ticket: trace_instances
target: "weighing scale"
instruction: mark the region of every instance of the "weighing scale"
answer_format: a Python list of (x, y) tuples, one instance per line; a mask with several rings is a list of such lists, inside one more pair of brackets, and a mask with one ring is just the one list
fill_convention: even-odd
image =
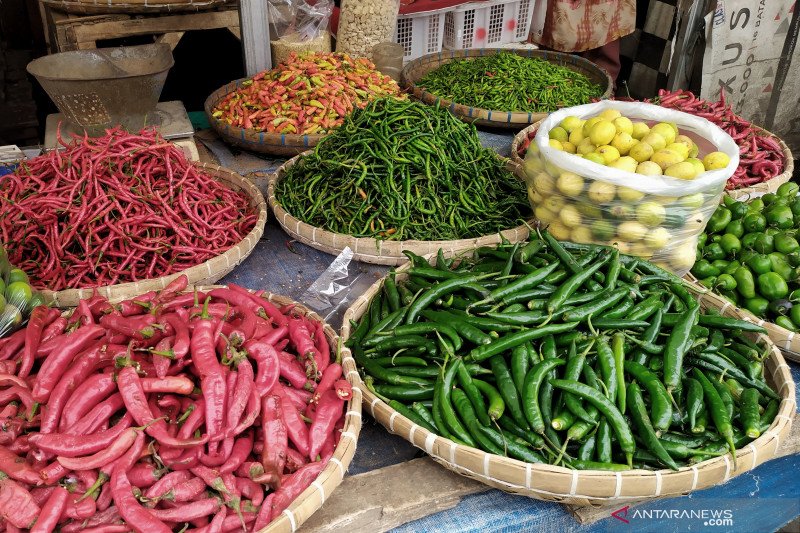
[[(199, 155), (194, 139), (194, 129), (182, 101), (170, 101), (168, 102), (159, 102), (156, 106), (155, 113), (147, 117), (146, 127), (155, 127), (164, 138), (171, 141), (183, 150), (189, 160), (199, 161)], [(72, 134), (84, 135), (84, 131), (81, 127), (65, 121), (63, 113), (47, 115), (44, 145), (44, 149), (49, 150), (55, 148), (57, 143), (57, 129), (60, 122), (62, 139), (69, 139)]]

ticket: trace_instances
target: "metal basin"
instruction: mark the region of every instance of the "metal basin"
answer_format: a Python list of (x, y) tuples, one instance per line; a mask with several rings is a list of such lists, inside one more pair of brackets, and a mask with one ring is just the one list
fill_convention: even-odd
[(147, 124), (148, 115), (153, 115), (169, 70), (175, 64), (169, 45), (160, 43), (139, 46), (77, 51), (59, 53), (37, 59), (28, 64), (27, 69), (39, 82), (58, 108), (77, 129), (85, 129), (89, 135), (100, 135), (107, 128), (119, 125), (130, 131), (137, 131)]

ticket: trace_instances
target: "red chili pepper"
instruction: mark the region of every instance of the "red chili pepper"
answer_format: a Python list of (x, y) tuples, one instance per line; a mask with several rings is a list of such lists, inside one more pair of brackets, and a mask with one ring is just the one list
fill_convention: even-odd
[(212, 468), (218, 467), (224, 464), (228, 459), (232, 451), (235, 440), (233, 436), (227, 436), (221, 441), (221, 447), (217, 450), (208, 454), (201, 454), (199, 457), (200, 462), (205, 466)]
[(156, 317), (151, 314), (147, 314), (127, 317), (113, 313), (102, 316), (98, 322), (106, 328), (125, 335), (131, 338), (139, 340), (145, 340), (154, 336), (156, 332), (154, 325), (156, 322)]
[(228, 405), (227, 422), (227, 428), (233, 428), (238, 424), (244, 411), (251, 392), (254, 386), (254, 372), (249, 360), (245, 358), (238, 363), (237, 368), (237, 378), (236, 383), (231, 400)]
[(181, 274), (173, 279), (166, 287), (157, 294), (156, 301), (162, 304), (169, 302), (188, 287), (188, 278), (185, 274)]
[(162, 315), (161, 320), (165, 321), (174, 331), (175, 338), (173, 344), (172, 349), (175, 359), (181, 359), (189, 352), (190, 346), (190, 337), (188, 328), (186, 322), (176, 314)]
[(76, 458), (72, 457), (58, 456), (57, 460), (64, 466), (71, 470), (86, 470), (98, 468), (117, 459), (121, 456), (132, 446), (136, 439), (139, 431), (133, 428), (128, 428), (121, 433), (108, 447), (90, 456)]
[(79, 457), (98, 452), (107, 448), (123, 433), (130, 428), (132, 421), (131, 413), (126, 413), (113, 427), (107, 430), (93, 433), (85, 436), (56, 433), (45, 434), (37, 433), (30, 435), (29, 442), (34, 446), (46, 452), (65, 457)]
[(286, 461), (286, 450), (288, 446), (288, 437), (287, 428), (284, 422), (282, 410), (282, 398), (276, 395), (268, 395), (262, 399), (262, 437), (263, 449), (261, 455), (261, 461), (267, 482), (278, 486)]
[(43, 403), (47, 401), (53, 388), (75, 356), (86, 349), (105, 333), (105, 329), (97, 324), (80, 328), (71, 334), (63, 335), (41, 344), (37, 352), (47, 356), (42, 363), (33, 386), (33, 396), (36, 401)]
[(252, 451), (253, 447), (253, 435), (251, 431), (247, 431), (234, 441), (234, 442), (231, 452), (226, 461), (220, 468), (220, 473), (227, 473), (232, 472), (239, 468), (240, 465), (243, 464)]
[[(217, 513), (211, 521), (208, 526), (205, 530), (205, 533), (221, 533), (223, 530), (223, 525), (227, 516), (227, 507), (222, 507)], [(260, 529), (255, 529), (253, 530), (257, 531)]]
[(261, 341), (267, 344), (274, 345), (286, 339), (288, 334), (288, 326), (279, 326), (259, 339)]
[(341, 379), (335, 383), (334, 388), (336, 392), (338, 397), (343, 400), (348, 400), (352, 399), (352, 386), (347, 380)]
[(42, 511), (36, 519), (36, 522), (31, 529), (31, 533), (49, 533), (55, 529), (61, 519), (63, 513), (67, 506), (67, 500), (69, 497), (69, 493), (64, 487), (54, 487), (46, 501), (42, 506)]
[(51, 392), (46, 407), (43, 411), (40, 429), (41, 433), (49, 433), (56, 430), (64, 407), (73, 391), (91, 375), (100, 364), (112, 361), (114, 356), (124, 347), (110, 347), (100, 342), (78, 354), (75, 361), (64, 373)]
[(311, 392), (305, 390), (288, 387), (284, 387), (284, 391), (291, 400), (298, 410), (303, 411), (312, 403), (313, 395)]
[(171, 361), (175, 358), (174, 352), (171, 350), (172, 337), (165, 337), (159, 341), (152, 353), (152, 361), (158, 378), (166, 378)]
[[(186, 502), (195, 500), (200, 495), (204, 493), (207, 487), (205, 481), (198, 477), (193, 477), (190, 479), (180, 483), (172, 488), (160, 499), (175, 502)], [(192, 475), (187, 469), (186, 472)]]
[(121, 516), (129, 526), (139, 533), (171, 533), (171, 529), (149, 511), (141, 506), (133, 494), (133, 490), (124, 470), (118, 467), (114, 471), (111, 477), (111, 490), (118, 509)]
[(141, 378), (141, 383), (145, 393), (166, 393), (186, 395), (192, 394), (195, 387), (193, 382), (185, 376), (169, 376), (162, 378)]
[(308, 378), (307, 374), (297, 359), (284, 351), (279, 351), (278, 355), (280, 363), (279, 370), (280, 376), (287, 380), (295, 388), (313, 391), (315, 387), (315, 383)]
[[(52, 310), (45, 306), (38, 306), (32, 310), (28, 320), (28, 325), (25, 331), (24, 336), (25, 342), (22, 359), (18, 374), (22, 379), (28, 376), (33, 366), (35, 355), (41, 341), (44, 328), (58, 317), (58, 311)], [(52, 316), (51, 311), (55, 313), (55, 317), (50, 320), (48, 319)]]
[(320, 372), (324, 372), (330, 363), (331, 355), (331, 350), (324, 331), (324, 327), (322, 323), (317, 321), (313, 321), (310, 319), (306, 319), (315, 326), (314, 341), (319, 358), (317, 361), (317, 366)]
[(317, 478), (324, 468), (327, 463), (319, 462), (315, 462), (307, 464), (291, 475), (284, 481), (279, 489), (274, 493), (274, 497), (271, 504), (270, 522), (276, 518), (310, 485), (313, 480)]
[(93, 516), (96, 512), (96, 502), (91, 498), (83, 498), (81, 493), (72, 493), (67, 502), (66, 508), (63, 517), (80, 520), (84, 520)]
[(312, 339), (311, 333), (302, 317), (291, 317), (288, 324), (289, 332), (289, 338), (296, 349), (300, 358), (305, 359), (306, 369), (306, 375), (311, 379), (317, 380), (319, 370), (317, 363), (318, 356), (316, 347)]
[(4, 473), (14, 480), (31, 485), (37, 485), (42, 483), (38, 473), (30, 467), (24, 459), (11, 452), (4, 446), (0, 446), (0, 473)]
[(6, 360), (14, 357), (25, 344), (26, 340), (26, 329), (21, 329), (14, 332), (9, 338), (8, 336), (7, 341), (0, 351), (0, 360)]
[(153, 499), (161, 498), (173, 488), (181, 483), (191, 480), (194, 476), (190, 471), (174, 471), (166, 474), (144, 492), (144, 496), (148, 499), (152, 500)]
[(235, 482), (236, 489), (241, 493), (244, 498), (249, 499), (251, 504), (257, 508), (264, 500), (264, 490), (262, 486), (248, 478), (236, 477)]
[(133, 486), (142, 489), (152, 486), (156, 482), (162, 477), (166, 470), (157, 468), (154, 464), (141, 462), (134, 465), (128, 472), (128, 476), (129, 480)]
[(260, 413), (260, 397), (255, 387), (251, 392), (249, 400), (245, 410), (246, 414), (240, 423), (232, 430), (226, 431), (226, 437), (233, 435), (238, 435), (254, 424)]
[(289, 438), (297, 449), (303, 456), (309, 456), (309, 434), (307, 426), (284, 391), (282, 387), (276, 387), (273, 391), (281, 400), (280, 405), (284, 424)]
[(257, 371), (254, 385), (261, 395), (268, 394), (278, 381), (280, 374), (280, 365), (278, 353), (271, 344), (262, 339), (255, 341), (247, 341), (244, 346), (248, 353), (257, 363)]
[(169, 435), (166, 429), (166, 424), (164, 420), (157, 420), (153, 415), (149, 406), (139, 377), (133, 367), (123, 367), (117, 377), (119, 390), (128, 412), (132, 415), (139, 426), (146, 426), (145, 432), (163, 445), (181, 448), (186, 448), (201, 445), (208, 441), (208, 436), (195, 439), (178, 439)]
[(10, 525), (20, 528), (30, 528), (39, 515), (41, 511), (39, 507), (34, 501), (30, 493), (21, 485), (4, 473), (4, 467), (0, 473), (0, 515), (6, 522), (7, 526)]
[(63, 431), (70, 427), (100, 402), (109, 397), (117, 388), (113, 375), (105, 373), (103, 374), (95, 374), (89, 377), (75, 389), (63, 408), (59, 425), (59, 429)]
[(321, 394), (334, 387), (334, 383), (342, 377), (342, 367), (337, 363), (331, 363), (323, 372), (321, 378), (315, 390), (312, 401), (315, 402), (319, 401)]
[(332, 432), (336, 422), (341, 416), (344, 405), (344, 401), (338, 397), (335, 391), (329, 390), (322, 395), (319, 401), (315, 415), (309, 433), (309, 458), (312, 460), (318, 456), (325, 441)]

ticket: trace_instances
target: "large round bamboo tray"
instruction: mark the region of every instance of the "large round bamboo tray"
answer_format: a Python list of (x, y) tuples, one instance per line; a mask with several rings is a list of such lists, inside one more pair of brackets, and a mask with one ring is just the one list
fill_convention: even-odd
[(604, 87), (603, 99), (610, 97), (613, 85), (611, 78), (605, 71), (593, 63), (581, 57), (569, 54), (535, 49), (514, 49), (489, 48), (446, 51), (427, 55), (409, 62), (402, 71), (401, 85), (411, 91), (415, 97), (427, 104), (445, 107), (462, 120), (484, 126), (514, 129), (518, 129), (543, 119), (549, 114), (547, 113), (533, 113), (504, 110), (490, 110), (471, 107), (435, 96), (416, 83), (429, 72), (452, 60), (496, 54), (500, 52), (509, 52), (526, 57), (541, 59), (564, 66), (585, 75), (594, 83)]
[[(526, 240), (529, 234), (529, 228), (525, 224), (501, 232), (476, 238), (445, 241), (426, 241), (414, 240), (396, 241), (367, 238), (359, 238), (344, 234), (332, 232), (300, 221), (282, 207), (275, 195), (275, 188), (279, 180), (283, 178), (287, 170), (306, 154), (302, 154), (289, 160), (270, 175), (268, 186), (268, 201), (275, 217), (285, 232), (295, 239), (307, 245), (330, 254), (337, 255), (346, 247), (350, 247), (356, 260), (368, 263), (395, 266), (405, 263), (408, 259), (402, 252), (407, 250), (419, 255), (434, 253), (440, 248), (450, 253), (471, 248), (498, 244), (504, 239), (514, 243)], [(516, 172), (514, 164), (509, 161), (507, 167), (511, 172)]]
[[(623, 472), (586, 471), (541, 464), (532, 464), (488, 453), (471, 447), (460, 445), (418, 426), (390, 407), (362, 386), (365, 407), (372, 416), (392, 433), (401, 436), (426, 453), (445, 468), (504, 491), (543, 500), (576, 505), (605, 505), (684, 494), (726, 482), (731, 478), (753, 469), (773, 457), (789, 435), (796, 408), (795, 387), (789, 368), (778, 349), (766, 335), (756, 336), (773, 348), (765, 364), (765, 370), (768, 380), (782, 398), (778, 414), (771, 427), (757, 439), (737, 452), (735, 465), (729, 454), (674, 471), (668, 470), (634, 470)], [(345, 312), (341, 334), (342, 339), (346, 341), (351, 334), (350, 320), (358, 320), (367, 310), (372, 298), (380, 292), (384, 280), (380, 279)], [(725, 316), (744, 317), (733, 306), (727, 305), (718, 298), (703, 298), (702, 306), (719, 308)], [(397, 270), (400, 279), (406, 278), (405, 271), (410, 267), (406, 265)]]
[(59, 11), (74, 14), (88, 15), (107, 14), (145, 14), (169, 12), (185, 12), (205, 10), (222, 6), (226, 4), (235, 4), (235, 0), (106, 0), (41, 0), (45, 5)]
[(766, 130), (757, 126), (753, 125), (752, 128), (761, 135), (770, 137), (780, 145), (784, 156), (784, 172), (765, 182), (754, 185), (750, 187), (732, 190), (725, 190), (727, 194), (735, 199), (743, 201), (769, 193), (777, 191), (778, 187), (784, 183), (788, 182), (792, 177), (794, 169), (794, 160), (791, 150), (781, 138)]
[[(525, 154), (537, 131), (541, 121), (537, 121), (536, 123), (530, 125), (519, 132), (514, 136), (511, 147), (511, 160), (520, 165), (524, 163)], [(527, 145), (524, 145), (525, 141), (529, 141)]]
[[(345, 347), (334, 329), (319, 315), (302, 304), (287, 297), (266, 292), (263, 297), (280, 307), (289, 305), (293, 307), (292, 312), (306, 316), (323, 324), (323, 328), (331, 349), (335, 350), (336, 358), (341, 358), (344, 378), (352, 385), (353, 397), (348, 401), (345, 411), (345, 422), (340, 439), (328, 464), (306, 490), (298, 496), (286, 510), (259, 533), (293, 533), (315, 512), (320, 508), (342, 481), (355, 453), (362, 424), (362, 389), (356, 366), (349, 349)], [(117, 296), (109, 299), (114, 303), (136, 295), (132, 294), (127, 296)], [(207, 291), (220, 285), (214, 286), (197, 286), (198, 290)]]
[(737, 307), (732, 303), (723, 297), (715, 293), (711, 290), (699, 284), (696, 277), (690, 273), (685, 276), (691, 283), (690, 288), (697, 296), (699, 301), (702, 303), (706, 300), (712, 300), (721, 307), (733, 308), (738, 315), (743, 319), (754, 323), (767, 329), (769, 337), (776, 346), (781, 349), (787, 359), (794, 361), (800, 362), (800, 334), (788, 330), (774, 323), (765, 320), (756, 316), (747, 309)]
[(100, 294), (110, 299), (131, 297), (153, 290), (161, 290), (177, 277), (183, 274), (187, 276), (190, 286), (214, 283), (223, 277), (249, 256), (263, 234), (267, 218), (267, 206), (262, 194), (252, 182), (231, 171), (216, 165), (201, 163), (193, 163), (206, 173), (235, 190), (244, 192), (249, 198), (249, 203), (259, 216), (254, 227), (239, 243), (221, 254), (205, 262), (180, 272), (157, 278), (92, 288), (70, 289), (58, 291), (40, 290), (41, 295), (49, 304), (59, 307), (69, 307), (77, 305), (80, 299), (89, 298), (95, 290)]
[(228, 143), (248, 151), (283, 156), (294, 156), (314, 147), (326, 135), (304, 135), (269, 133), (250, 128), (242, 128), (231, 125), (213, 116), (213, 111), (221, 100), (230, 93), (238, 89), (248, 78), (243, 78), (231, 82), (212, 93), (205, 101), (204, 109), (212, 128)]

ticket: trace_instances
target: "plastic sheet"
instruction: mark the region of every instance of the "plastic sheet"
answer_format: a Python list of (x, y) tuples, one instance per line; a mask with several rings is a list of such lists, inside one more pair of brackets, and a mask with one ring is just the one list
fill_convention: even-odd
[(345, 311), (362, 293), (374, 283), (375, 279), (367, 273), (361, 272), (357, 264), (352, 261), (353, 251), (347, 246), (334, 260), (331, 264), (308, 288), (298, 300), (322, 316), (325, 321), (331, 324), (340, 324)]
[(318, 0), (310, 2), (303, 0), (268, 0), (268, 13), (270, 24), (270, 34), (272, 39), (304, 42), (314, 40), (327, 31), (328, 23), (332, 13), (334, 5), (333, 0)]

